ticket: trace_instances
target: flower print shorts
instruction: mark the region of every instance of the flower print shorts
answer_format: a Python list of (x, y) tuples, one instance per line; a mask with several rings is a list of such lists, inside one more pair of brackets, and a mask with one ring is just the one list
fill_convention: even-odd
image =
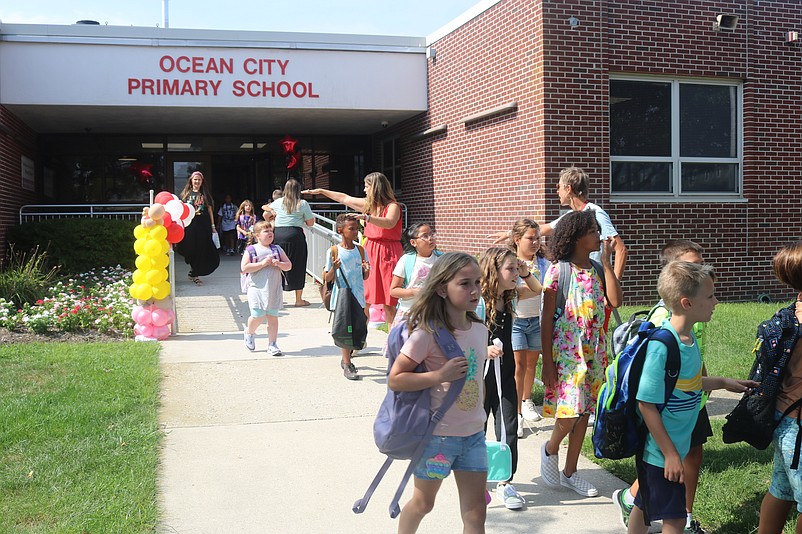
[(472, 435), (464, 437), (448, 436), (432, 436), (414, 472), (415, 477), (425, 480), (444, 480), (453, 470), (463, 471), (484, 472), (488, 471), (487, 454), (484, 432), (478, 432)]

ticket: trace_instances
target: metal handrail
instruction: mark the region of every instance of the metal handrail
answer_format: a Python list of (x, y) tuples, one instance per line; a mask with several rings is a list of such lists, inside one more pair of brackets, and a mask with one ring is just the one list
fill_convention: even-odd
[(142, 215), (142, 210), (149, 205), (141, 202), (134, 204), (30, 204), (21, 206), (19, 210), (19, 224), (36, 220), (79, 217), (125, 219), (138, 220)]
[(308, 253), (307, 258), (306, 272), (318, 282), (322, 283), (322, 275), (326, 262), (328, 249), (341, 241), (341, 236), (334, 231), (335, 221), (315, 213), (316, 224), (310, 227), (305, 227)]
[[(341, 203), (335, 202), (309, 202), (310, 207), (314, 213), (321, 213), (325, 218), (333, 220), (337, 216), (329, 217), (329, 215), (342, 213), (355, 212), (355, 211)], [(403, 228), (407, 228), (408, 224), (408, 211), (406, 205), (401, 202), (397, 202), (401, 208), (402, 212), (401, 216), (403, 221)]]

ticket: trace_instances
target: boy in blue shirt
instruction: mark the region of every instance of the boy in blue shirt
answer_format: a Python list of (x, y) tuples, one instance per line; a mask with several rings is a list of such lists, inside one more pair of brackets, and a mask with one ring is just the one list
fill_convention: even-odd
[(644, 512), (653, 520), (662, 520), (664, 534), (680, 534), (684, 530), (686, 519), (683, 460), (690, 449), (691, 434), (696, 423), (703, 390), (724, 389), (742, 393), (757, 383), (720, 377), (703, 377), (702, 362), (697, 339), (692, 330), (696, 322), (709, 322), (717, 302), (714, 285), (715, 276), (710, 266), (675, 260), (664, 267), (658, 280), (658, 292), (672, 315), (661, 326), (674, 334), (680, 350), (680, 372), (675, 388), (663, 410), (659, 411), (658, 406), (664, 402), (666, 346), (659, 342), (651, 342), (648, 347), (637, 396), (638, 409), (648, 429), (642, 464), (638, 465), (638, 478), (640, 486), (628, 524), (628, 534), (646, 534), (649, 525), (644, 521)]

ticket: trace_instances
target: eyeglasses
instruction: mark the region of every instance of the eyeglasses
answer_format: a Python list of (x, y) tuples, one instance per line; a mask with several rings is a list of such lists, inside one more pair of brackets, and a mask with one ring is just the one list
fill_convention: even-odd
[(417, 236), (415, 239), (423, 239), (428, 241), (436, 238), (436, 233), (432, 232), (428, 233)]

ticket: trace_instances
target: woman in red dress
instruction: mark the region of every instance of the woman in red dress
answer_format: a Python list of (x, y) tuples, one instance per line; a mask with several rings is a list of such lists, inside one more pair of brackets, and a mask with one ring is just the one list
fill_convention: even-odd
[(390, 296), (390, 286), (393, 277), (392, 272), (403, 253), (401, 242), (402, 223), (401, 218), (401, 208), (395, 198), (391, 184), (383, 174), (375, 172), (367, 175), (364, 179), (365, 198), (352, 197), (344, 193), (317, 188), (302, 191), (303, 194), (322, 195), (362, 213), (356, 217), (365, 222), (364, 234), (366, 238), (365, 247), (371, 266), (369, 277), (365, 282), (366, 303), (383, 305), (387, 324), (392, 324), (395, 316), (397, 300)]

